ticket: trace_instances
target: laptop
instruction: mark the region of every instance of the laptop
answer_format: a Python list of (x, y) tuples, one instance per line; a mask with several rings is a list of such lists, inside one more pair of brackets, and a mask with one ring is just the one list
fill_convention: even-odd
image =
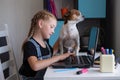
[(71, 56), (68, 58), (62, 61), (58, 62), (57, 62), (53, 64), (52, 65), (53, 68), (88, 68), (93, 66), (94, 62), (95, 59), (94, 59), (96, 51), (98, 39), (99, 33), (99, 28), (97, 27), (91, 27), (89, 39), (88, 46), (88, 51), (83, 53), (84, 52), (80, 53), (82, 52), (78, 53), (81, 54), (76, 56)]

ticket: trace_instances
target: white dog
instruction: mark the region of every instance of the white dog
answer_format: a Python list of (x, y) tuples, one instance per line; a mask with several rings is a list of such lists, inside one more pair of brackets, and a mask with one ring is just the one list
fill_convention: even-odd
[(60, 50), (60, 54), (63, 54), (65, 52), (73, 52), (77, 55), (78, 55), (80, 43), (79, 33), (77, 28), (76, 25), (78, 23), (84, 20), (84, 18), (80, 11), (73, 9), (69, 11), (63, 16), (65, 17), (63, 17), (65, 21), (64, 20), (64, 24), (61, 31), (59, 41)]

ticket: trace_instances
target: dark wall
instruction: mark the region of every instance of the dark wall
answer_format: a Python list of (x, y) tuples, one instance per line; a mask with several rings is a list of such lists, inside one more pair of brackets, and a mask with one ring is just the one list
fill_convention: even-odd
[(113, 24), (114, 20), (114, 0), (105, 0), (107, 1), (106, 8), (106, 18), (105, 22), (106, 26), (104, 27), (105, 33), (105, 47), (108, 48), (114, 48), (114, 22)]
[[(119, 24), (118, 26), (117, 22), (119, 23), (120, 18), (119, 20), (119, 15), (120, 14), (116, 15), (116, 12), (120, 11), (120, 9), (115, 6), (118, 6), (120, 4), (116, 2), (119, 2), (116, 0), (106, 0), (107, 2), (107, 7), (106, 11), (107, 9), (106, 14), (106, 19), (105, 24), (106, 22), (106, 27), (104, 29), (106, 33), (105, 38), (105, 47), (108, 48), (113, 48), (114, 49), (115, 59), (116, 61), (120, 63), (120, 52), (119, 47), (120, 49), (119, 44)], [(116, 21), (117, 19), (118, 21)]]

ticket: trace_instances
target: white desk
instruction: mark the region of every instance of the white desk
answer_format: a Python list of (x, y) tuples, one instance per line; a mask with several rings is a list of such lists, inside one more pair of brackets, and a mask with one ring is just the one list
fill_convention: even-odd
[(78, 75), (75, 74), (77, 70), (78, 71), (81, 70), (77, 68), (75, 69), (64, 71), (59, 72), (61, 71), (56, 71), (59, 70), (64, 70), (62, 69), (54, 69), (49, 67), (46, 72), (44, 78), (44, 80), (120, 80), (120, 69), (115, 70), (115, 72), (111, 73), (103, 73), (99, 71), (101, 69), (99, 68), (89, 68), (87, 73), (85, 73)]

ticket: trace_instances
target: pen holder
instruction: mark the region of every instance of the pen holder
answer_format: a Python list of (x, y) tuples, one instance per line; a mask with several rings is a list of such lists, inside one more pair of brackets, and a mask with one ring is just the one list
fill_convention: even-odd
[(115, 62), (114, 55), (113, 54), (105, 55), (102, 54), (100, 57), (100, 71), (103, 72), (114, 72), (115, 66)]

